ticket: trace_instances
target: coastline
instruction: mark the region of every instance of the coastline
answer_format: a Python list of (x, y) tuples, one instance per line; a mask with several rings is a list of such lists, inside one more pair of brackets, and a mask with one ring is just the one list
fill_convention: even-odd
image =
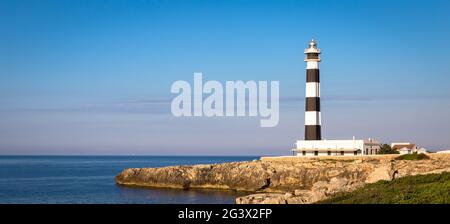
[(317, 158), (285, 157), (263, 157), (255, 161), (235, 162), (186, 166), (171, 166), (156, 168), (127, 168), (114, 178), (117, 184), (126, 186), (164, 188), (192, 190), (201, 189), (228, 190), (251, 193), (250, 195), (236, 198), (236, 203), (252, 204), (257, 203), (313, 203), (319, 200), (325, 199), (336, 193), (352, 191), (369, 183), (373, 183), (382, 180), (392, 180), (400, 177), (421, 174), (445, 172), (450, 170), (450, 154), (428, 154), (431, 158), (427, 160), (412, 161), (394, 160), (399, 155), (388, 155), (345, 157), (321, 157)]

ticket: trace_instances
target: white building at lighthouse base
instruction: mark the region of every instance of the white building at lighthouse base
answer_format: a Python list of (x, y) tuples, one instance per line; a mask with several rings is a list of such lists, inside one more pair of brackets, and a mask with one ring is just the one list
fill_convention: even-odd
[(320, 156), (354, 156), (371, 155), (378, 154), (381, 147), (379, 142), (369, 138), (370, 139), (364, 140), (355, 140), (357, 139), (349, 140), (298, 140), (296, 143), (296, 148), (292, 149), (294, 155), (299, 156), (309, 157)]

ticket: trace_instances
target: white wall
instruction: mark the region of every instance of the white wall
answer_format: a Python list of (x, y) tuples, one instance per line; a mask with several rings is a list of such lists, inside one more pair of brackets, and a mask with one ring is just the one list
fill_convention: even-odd
[[(380, 144), (376, 141), (368, 139), (370, 140), (306, 140), (300, 140), (296, 142), (297, 148), (300, 152), (296, 154), (299, 156), (304, 156), (301, 152), (302, 150), (306, 150), (307, 152), (305, 156), (315, 156), (313, 151), (319, 151), (317, 156), (328, 156), (328, 151), (331, 151), (331, 156), (355, 156), (353, 151), (348, 151), (355, 149), (355, 150), (360, 149), (362, 152), (356, 155), (373, 155), (377, 154), (380, 149)], [(344, 155), (341, 155), (341, 149), (345, 149)]]

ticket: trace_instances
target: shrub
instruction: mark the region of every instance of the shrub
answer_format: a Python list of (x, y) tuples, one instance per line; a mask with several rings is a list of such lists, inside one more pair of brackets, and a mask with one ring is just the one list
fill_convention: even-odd
[(379, 154), (398, 154), (400, 153), (396, 150), (391, 148), (390, 145), (386, 144), (382, 144), (380, 149), (378, 153)]
[(430, 159), (430, 157), (425, 154), (420, 154), (414, 153), (412, 154), (408, 154), (402, 155), (398, 157), (394, 158), (397, 160), (417, 160)]

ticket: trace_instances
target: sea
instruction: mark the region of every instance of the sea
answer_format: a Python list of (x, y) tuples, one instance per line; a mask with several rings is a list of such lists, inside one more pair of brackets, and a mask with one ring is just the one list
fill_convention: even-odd
[(159, 167), (177, 165), (185, 165), (219, 163), (237, 161), (247, 161), (257, 159), (257, 157), (248, 157), (191, 156), (0, 156), (0, 204), (181, 204), (230, 204), (235, 202), (235, 198), (244, 194), (239, 192), (215, 190), (184, 190), (129, 187), (121, 186), (115, 183), (114, 177), (126, 168)]

